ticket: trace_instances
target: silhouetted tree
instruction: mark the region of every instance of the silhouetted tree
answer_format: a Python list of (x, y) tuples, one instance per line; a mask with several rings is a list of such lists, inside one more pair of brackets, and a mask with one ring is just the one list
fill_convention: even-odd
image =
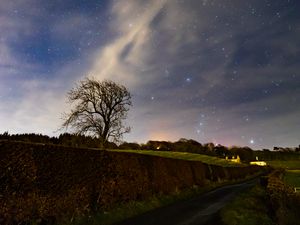
[(118, 148), (121, 149), (125, 149), (136, 150), (140, 150), (141, 148), (141, 146), (137, 143), (131, 143), (125, 142), (121, 144), (121, 146), (120, 144)]
[(251, 148), (247, 147), (232, 147), (230, 150), (230, 152), (234, 155), (239, 155), (239, 156), (242, 161), (246, 161), (247, 162), (251, 161), (255, 159), (255, 157), (253, 153), (253, 150)]
[(175, 141), (172, 145), (172, 149), (175, 151), (185, 152), (198, 153), (203, 153), (203, 149), (202, 144), (192, 139), (180, 138), (176, 143)]
[(204, 143), (204, 148), (209, 151), (213, 151), (215, 146), (214, 143), (210, 142), (205, 144)]
[(231, 156), (231, 154), (227, 147), (220, 145), (218, 145), (214, 147), (214, 152), (217, 153), (215, 154), (224, 158), (227, 156)]
[(74, 130), (76, 134), (90, 134), (98, 137), (103, 145), (109, 140), (116, 141), (120, 140), (123, 134), (130, 131), (130, 127), (124, 126), (123, 121), (127, 117), (127, 113), (131, 104), (131, 96), (128, 90), (123, 86), (115, 83), (115, 82), (106, 80), (101, 82), (93, 78), (85, 78), (76, 85), (76, 87), (70, 90), (67, 95), (69, 102), (74, 105), (70, 113), (66, 114), (64, 119), (65, 121), (62, 126), (66, 128), (70, 127)]

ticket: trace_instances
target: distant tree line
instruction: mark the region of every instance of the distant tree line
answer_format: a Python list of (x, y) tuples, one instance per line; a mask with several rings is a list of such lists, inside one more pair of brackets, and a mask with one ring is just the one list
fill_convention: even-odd
[(281, 151), (273, 150), (273, 151), (266, 149), (261, 150), (263, 151), (255, 151), (255, 155), (257, 156), (259, 160), (267, 160), (265, 161), (274, 160), (300, 160), (300, 149), (296, 147), (294, 151)]
[[(145, 144), (142, 144), (140, 147), (141, 150), (154, 150), (167, 151), (186, 152), (202, 154), (224, 158), (227, 156), (228, 158), (239, 156), (242, 161), (250, 161), (254, 159), (253, 150), (248, 147), (233, 147), (229, 148), (225, 146), (221, 145), (216, 145), (213, 143), (208, 143), (202, 144), (192, 139), (182, 138), (175, 142), (157, 141), (149, 141)], [(126, 143), (124, 143), (125, 146), (120, 145), (119, 147), (125, 149), (127, 148)]]
[(9, 134), (7, 131), (0, 135), (0, 141), (3, 140), (19, 141), (48, 144), (61, 145), (72, 147), (93, 148), (118, 149), (145, 150), (170, 151), (197, 153), (198, 154), (202, 154), (224, 158), (226, 157), (230, 158), (239, 156), (242, 161), (247, 162), (255, 160), (283, 160), (300, 159), (300, 151), (294, 150), (296, 151), (271, 151), (267, 149), (260, 151), (255, 151), (248, 147), (237, 147), (239, 146), (228, 147), (211, 143), (202, 144), (194, 140), (182, 138), (175, 142), (161, 141), (149, 141), (145, 144), (141, 144), (130, 142), (123, 142), (122, 144), (118, 145), (112, 142), (106, 142), (105, 146), (102, 145), (100, 139), (96, 137), (67, 133), (61, 134), (57, 137), (50, 137), (46, 135), (30, 133), (28, 134)]
[[(72, 147), (79, 147), (96, 148), (100, 148), (102, 147), (101, 142), (99, 138), (89, 136), (73, 134), (65, 133), (61, 134), (57, 137), (50, 137), (46, 135), (32, 133), (20, 134), (10, 134), (7, 132), (2, 133), (4, 134), (0, 134), (0, 140), (20, 141), (24, 142), (39, 143), (47, 144), (62, 145)], [(109, 148), (111, 149), (119, 147), (116, 144), (111, 142), (107, 142), (105, 148)]]

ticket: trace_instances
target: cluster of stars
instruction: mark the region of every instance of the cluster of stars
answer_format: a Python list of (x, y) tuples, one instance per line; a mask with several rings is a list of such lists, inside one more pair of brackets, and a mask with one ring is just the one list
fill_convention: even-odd
[[(161, 120), (173, 121), (172, 128), (179, 124), (188, 124), (189, 130), (185, 130), (180, 126), (176, 127), (181, 135), (194, 136), (207, 142), (215, 138), (225, 136), (232, 140), (238, 140), (242, 144), (250, 144), (253, 148), (263, 142), (256, 133), (264, 133), (262, 129), (268, 129), (267, 138), (275, 133), (273, 123), (278, 118), (298, 131), (297, 123), (291, 123), (292, 119), (285, 119), (284, 115), (295, 114), (299, 111), (299, 46), (297, 42), (299, 34), (297, 17), (300, 9), (296, 1), (265, 0), (245, 1), (233, 1), (213, 0), (193, 0), (161, 1), (154, 1), (149, 4), (147, 1), (97, 1), (91, 0), (83, 4), (78, 1), (66, 1), (60, 5), (53, 3), (46, 4), (40, 3), (33, 7), (37, 11), (25, 14), (32, 7), (24, 8), (12, 7), (8, 14), (14, 19), (21, 19), (22, 24), (14, 27), (21, 27), (34, 21), (31, 25), (34, 29), (25, 32), (21, 30), (15, 31), (18, 37), (8, 41), (9, 53), (17, 59), (25, 59), (22, 65), (28, 63), (28, 68), (37, 68), (42, 71), (48, 71), (46, 77), (49, 80), (59, 79), (54, 71), (65, 70), (67, 83), (71, 83), (79, 78), (74, 76), (76, 66), (81, 69), (82, 76), (92, 70), (101, 79), (115, 79), (136, 93), (134, 101), (133, 114), (142, 111), (151, 111), (152, 119), (146, 123), (151, 124), (156, 115)], [(35, 74), (25, 71), (31, 79), (37, 79)], [(93, 69), (94, 65), (100, 63), (101, 72)], [(109, 56), (107, 61), (103, 60), (106, 49)], [(4, 18), (0, 23), (0, 27), (7, 27), (3, 24)], [(108, 74), (102, 75), (102, 67)], [(177, 115), (182, 115), (180, 122)], [(135, 125), (143, 130), (142, 125)], [(11, 0), (13, 6), (16, 0)], [(1, 44), (7, 40), (1, 39)], [(7, 93), (14, 92), (6, 89)], [(289, 111), (284, 109), (289, 106)]]

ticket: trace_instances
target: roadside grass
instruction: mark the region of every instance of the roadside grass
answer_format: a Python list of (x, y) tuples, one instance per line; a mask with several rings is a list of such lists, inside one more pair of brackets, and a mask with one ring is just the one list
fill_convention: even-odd
[(95, 214), (90, 215), (79, 218), (75, 218), (71, 221), (60, 223), (60, 225), (111, 225), (119, 222), (131, 217), (133, 217), (158, 208), (180, 201), (182, 201), (207, 192), (219, 187), (236, 183), (242, 182), (254, 178), (259, 174), (254, 174), (256, 175), (249, 176), (244, 179), (233, 181), (227, 181), (220, 183), (213, 183), (204, 187), (195, 186), (191, 188), (173, 193), (168, 195), (159, 195), (153, 196), (145, 200), (141, 201), (133, 201), (126, 203), (118, 205), (111, 209), (106, 212), (98, 212)]
[(264, 188), (258, 185), (247, 191), (242, 193), (236, 197), (233, 201), (222, 209), (220, 213), (222, 222), (225, 225), (251, 225), (255, 224), (264, 225), (273, 225), (274, 223), (270, 217), (268, 208), (266, 202), (266, 192)]
[(267, 164), (273, 167), (277, 168), (281, 168), (291, 170), (300, 170), (300, 160), (275, 160), (273, 161), (267, 161)]
[(110, 225), (124, 220), (131, 217), (136, 216), (155, 209), (161, 207), (180, 201), (191, 198), (192, 197), (211, 190), (222, 185), (220, 184), (211, 184), (210, 186), (202, 187), (196, 187), (196, 186), (192, 188), (167, 195), (157, 195), (149, 198), (149, 199), (142, 201), (133, 201), (115, 206), (114, 208), (105, 212), (99, 212), (95, 214), (89, 216), (85, 216), (80, 218), (76, 218), (72, 221), (63, 223), (63, 225)]
[(148, 155), (157, 156), (169, 158), (185, 160), (196, 161), (201, 161), (201, 162), (213, 165), (217, 165), (227, 167), (237, 167), (248, 166), (245, 164), (239, 163), (235, 163), (224, 159), (212, 156), (205, 155), (203, 154), (199, 154), (184, 152), (163, 151), (149, 150), (110, 150), (108, 151), (125, 152), (139, 154), (143, 154)]
[(289, 185), (295, 187), (300, 187), (300, 170), (286, 170), (284, 176), (284, 182)]

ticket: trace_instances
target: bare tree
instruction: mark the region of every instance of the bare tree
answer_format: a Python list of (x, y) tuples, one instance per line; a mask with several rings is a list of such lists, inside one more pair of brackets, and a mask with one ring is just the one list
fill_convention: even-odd
[(68, 100), (74, 106), (70, 113), (64, 115), (64, 122), (62, 126), (66, 128), (70, 127), (78, 134), (90, 134), (98, 137), (104, 145), (108, 140), (117, 141), (121, 139), (123, 134), (130, 131), (130, 127), (124, 126), (123, 121), (127, 117), (127, 113), (132, 104), (131, 100), (131, 96), (128, 90), (122, 85), (116, 84), (115, 82), (107, 80), (101, 82), (93, 78), (86, 78), (78, 83), (77, 83), (76, 87), (70, 90), (67, 95)]

